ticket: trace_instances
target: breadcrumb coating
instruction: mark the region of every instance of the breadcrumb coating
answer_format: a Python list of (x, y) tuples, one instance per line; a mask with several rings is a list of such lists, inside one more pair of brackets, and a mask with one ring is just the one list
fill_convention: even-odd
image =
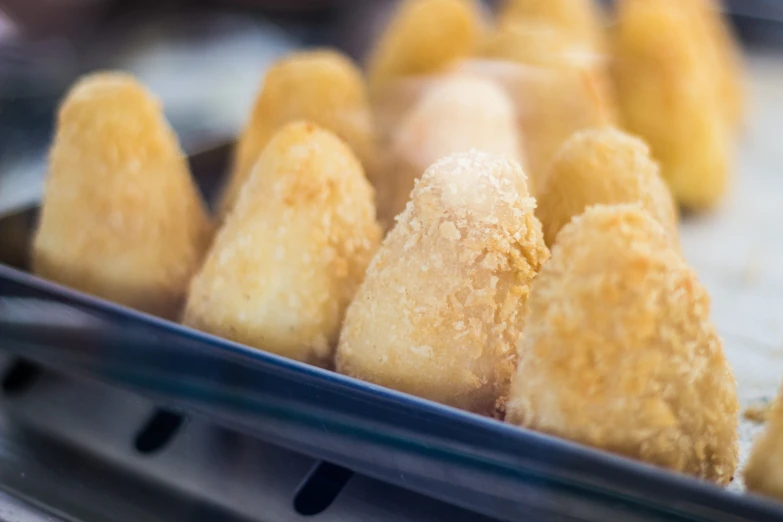
[(570, 37), (575, 41), (586, 45), (596, 51), (603, 52), (606, 47), (604, 31), (605, 18), (600, 5), (594, 0), (504, 0), (501, 4), (498, 20), (501, 24), (509, 22), (537, 20), (556, 26), (561, 29), (563, 35)]
[(416, 184), (411, 201), (381, 245), (346, 316), (336, 357), (337, 371), (364, 380), (485, 415), (493, 415), (499, 401), (501, 409), (516, 362), (516, 344), (524, 325), (524, 310), (530, 284), (549, 254), (543, 240), (540, 223), (534, 215), (535, 200), (528, 194), (523, 171), (516, 161), (496, 155), (474, 151), (450, 155), (433, 164)]
[(674, 248), (667, 233), (639, 204), (610, 206), (595, 205), (562, 228), (549, 260), (531, 286), (525, 321), (526, 328), (519, 346), (519, 361), (507, 404), (506, 421), (723, 484), (730, 482), (738, 461), (738, 406), (735, 381), (710, 317), (709, 296)]
[(248, 178), (258, 158), (273, 135), (285, 124), (299, 120), (311, 121), (333, 132), (346, 141), (361, 161), (367, 175), (371, 178), (378, 168), (379, 152), (365, 82), (361, 72), (351, 60), (338, 52), (329, 50), (317, 50), (293, 53), (277, 61), (268, 71), (248, 122), (240, 137), (233, 160), (229, 181), (221, 200), (221, 216), (225, 216), (235, 204), (242, 186)]
[(748, 461), (743, 473), (746, 487), (753, 492), (777, 498), (783, 500), (783, 408), (782, 391), (769, 411), (766, 427), (754, 444)]
[(378, 213), (380, 221), (389, 229), (393, 224), (396, 216), (405, 209), (415, 182), (432, 163), (452, 153), (466, 152), (472, 149), (509, 156), (521, 161), (514, 106), (502, 88), (490, 81), (476, 77), (452, 75), (434, 83), (404, 119), (396, 133), (391, 149), (391, 156), (384, 177), (378, 182)]
[(395, 81), (403, 77), (429, 74), (443, 70), (456, 61), (469, 55), (474, 51), (482, 26), (481, 14), (474, 0), (404, 0), (398, 7), (392, 18), (369, 56), (367, 66), (370, 89), (374, 101), (393, 90)]
[(330, 132), (308, 122), (294, 122), (283, 127), (264, 150), (241, 192), (235, 208), (227, 217), (201, 269), (192, 281), (184, 317), (185, 324), (247, 345), (320, 366), (330, 367), (344, 312), (360, 283), (380, 240), (380, 229), (375, 219), (374, 194), (358, 160), (346, 144)]
[(480, 57), (506, 63), (505, 67), (484, 68), (486, 73), (503, 84), (516, 106), (523, 150), (529, 167), (531, 193), (536, 196), (550, 163), (561, 144), (576, 131), (598, 125), (613, 123), (616, 118), (613, 94), (603, 58), (584, 45), (579, 45), (564, 37), (561, 30), (543, 22), (505, 23), (481, 42)]
[(710, 46), (699, 34), (700, 20), (679, 1), (621, 0), (618, 6), (618, 22), (613, 32), (614, 67), (613, 73), (624, 125), (629, 131), (642, 137), (650, 145), (653, 155), (660, 163), (664, 177), (668, 182), (677, 201), (684, 206), (698, 210), (714, 206), (725, 193), (732, 156), (731, 129), (727, 120)]
[(49, 163), (41, 214), (33, 245), (33, 271), (46, 278), (118, 303), (168, 318), (175, 318), (180, 313), (187, 285), (207, 249), (213, 229), (176, 136), (166, 121), (159, 101), (130, 75), (117, 72), (104, 72), (86, 75), (73, 86), (60, 107)]
[(589, 206), (596, 204), (640, 203), (666, 230), (676, 245), (678, 234), (677, 229), (678, 213), (671, 194), (665, 182), (660, 175), (657, 163), (651, 159), (649, 149), (643, 141), (612, 127), (600, 127), (577, 132), (563, 144), (550, 167), (538, 195), (537, 215), (542, 223), (546, 242), (550, 247), (554, 244), (557, 233), (575, 216), (580, 214)]

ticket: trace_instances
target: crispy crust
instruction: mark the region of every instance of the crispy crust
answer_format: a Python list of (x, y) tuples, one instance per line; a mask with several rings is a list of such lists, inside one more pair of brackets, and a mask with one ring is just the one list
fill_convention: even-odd
[(532, 285), (517, 369), (507, 404), (507, 421), (723, 484), (730, 481), (738, 462), (738, 407), (735, 381), (709, 315), (709, 296), (671, 244), (665, 230), (638, 205), (596, 206), (571, 221), (560, 233), (550, 259)]
[(337, 52), (326, 49), (294, 53), (279, 60), (268, 70), (261, 90), (257, 98), (248, 122), (240, 137), (232, 164), (229, 181), (221, 200), (221, 216), (225, 217), (236, 202), (241, 189), (264, 148), (275, 133), (285, 124), (299, 120), (308, 120), (333, 132), (346, 141), (360, 160), (368, 177), (374, 176), (378, 166), (378, 149), (365, 82), (361, 72), (351, 60)]
[(678, 235), (677, 230), (678, 213), (671, 194), (665, 182), (660, 176), (658, 164), (650, 157), (649, 149), (643, 141), (612, 127), (601, 127), (578, 132), (562, 145), (549, 170), (538, 195), (537, 215), (542, 222), (545, 238), (550, 247), (554, 244), (557, 233), (575, 216), (582, 213), (587, 207), (596, 204), (640, 203), (667, 231), (676, 245)]
[(384, 178), (378, 182), (378, 218), (389, 228), (393, 225), (395, 216), (404, 210), (415, 182), (432, 163), (449, 154), (477, 149), (486, 152), (506, 155), (521, 160), (521, 155), (518, 148), (519, 141), (513, 104), (503, 90), (490, 81), (475, 77), (460, 75), (449, 75), (432, 85), (401, 123), (391, 147), (391, 155)]
[(534, 216), (535, 201), (528, 194), (523, 173), (516, 161), (480, 152), (450, 155), (431, 166), (417, 183), (408, 206), (382, 244), (346, 316), (337, 355), (338, 372), (482, 414), (493, 415), (497, 401), (505, 396), (516, 359), (515, 345), (523, 326), (523, 316), (529, 285), (548, 255), (538, 220)]
[(51, 151), (42, 212), (33, 247), (33, 270), (41, 276), (125, 305), (172, 319), (179, 314), (189, 279), (201, 260), (211, 238), (212, 227), (175, 135), (164, 118), (159, 102), (129, 74), (107, 72), (88, 75), (76, 83), (64, 100), (59, 112), (56, 133)]
[(380, 240), (380, 229), (375, 220), (374, 195), (358, 160), (345, 143), (331, 133), (309, 122), (294, 122), (283, 127), (267, 146), (242, 190), (236, 206), (219, 232), (202, 268), (191, 284), (184, 320), (186, 324), (248, 345), (321, 366), (331, 366), (343, 314), (360, 283)]

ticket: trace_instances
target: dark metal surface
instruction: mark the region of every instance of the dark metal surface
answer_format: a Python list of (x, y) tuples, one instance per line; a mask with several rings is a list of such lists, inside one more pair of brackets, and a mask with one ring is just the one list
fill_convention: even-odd
[[(154, 404), (135, 395), (92, 382), (70, 379), (45, 372), (22, 390), (4, 389), (0, 401), (0, 490), (0, 521), (44, 521), (51, 511), (80, 521), (149, 522), (202, 521), (215, 522), (294, 522), (309, 519), (319, 522), (418, 521), (492, 522), (479, 515), (355, 474), (328, 505), (309, 516), (298, 513), (295, 504), (302, 483), (316, 465), (315, 460), (193, 418), (187, 418), (182, 427), (152, 453), (140, 452), (133, 441), (157, 409)], [(35, 499), (48, 513), (19, 499)], [(0, 364), (0, 380), (5, 374)]]

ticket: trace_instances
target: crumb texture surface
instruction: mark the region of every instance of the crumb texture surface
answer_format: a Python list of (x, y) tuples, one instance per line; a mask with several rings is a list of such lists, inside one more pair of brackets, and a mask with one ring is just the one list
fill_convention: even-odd
[(409, 204), (383, 242), (346, 316), (337, 355), (337, 371), (371, 382), (483, 414), (493, 415), (498, 401), (503, 402), (515, 365), (517, 340), (522, 331), (525, 305), (531, 282), (549, 254), (543, 240), (540, 224), (534, 214), (534, 199), (529, 196), (524, 175), (518, 163), (510, 159), (481, 152), (469, 152), (448, 156), (432, 165), (417, 184)]
[(131, 76), (123, 73), (105, 72), (88, 75), (75, 84), (63, 102), (58, 115), (55, 135), (49, 158), (49, 166), (41, 214), (33, 245), (33, 269), (39, 275), (89, 293), (144, 311), (170, 318), (179, 315), (188, 282), (201, 260), (211, 238), (212, 228), (206, 210), (175, 135), (165, 119), (159, 102)]
[(589, 209), (562, 230), (551, 256), (532, 285), (527, 305), (526, 329), (519, 346), (519, 365), (512, 384), (507, 407), (507, 421), (726, 485), (734, 474), (738, 459), (737, 431), (738, 407), (735, 381), (710, 317), (709, 296), (680, 256), (671, 246), (667, 233), (640, 205), (597, 206)]
[(237, 201), (242, 186), (248, 178), (257, 160), (272, 136), (286, 124), (301, 120), (310, 121), (334, 133), (346, 141), (362, 163), (368, 177), (372, 177), (377, 169), (378, 153), (375, 132), (365, 81), (360, 70), (350, 59), (337, 52), (329, 50), (316, 50), (294, 53), (276, 62), (267, 72), (247, 124), (238, 141), (228, 182), (221, 200), (221, 212), (224, 217)]
[(309, 122), (294, 122), (282, 128), (266, 148), (241, 192), (236, 207), (227, 217), (201, 269), (192, 282), (184, 319), (185, 323), (211, 333), (284, 356), (322, 366), (331, 366), (343, 314), (362, 279), (366, 268), (380, 241), (380, 228), (375, 220), (374, 193), (362, 170), (361, 164), (345, 143), (331, 133)]
[(547, 245), (554, 244), (557, 233), (575, 216), (579, 215), (589, 206), (596, 204), (640, 203), (666, 229), (675, 244), (677, 239), (678, 212), (668, 187), (660, 174), (658, 164), (651, 158), (649, 149), (643, 141), (615, 128), (609, 127), (599, 127), (576, 133), (562, 145), (549, 169), (539, 192), (537, 214), (542, 222)]

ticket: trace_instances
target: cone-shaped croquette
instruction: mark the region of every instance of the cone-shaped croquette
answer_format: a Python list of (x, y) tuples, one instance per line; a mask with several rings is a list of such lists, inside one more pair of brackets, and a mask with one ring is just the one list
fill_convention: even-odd
[(367, 67), (370, 87), (373, 96), (380, 94), (400, 77), (428, 74), (443, 70), (452, 63), (471, 54), (475, 48), (482, 25), (480, 12), (474, 0), (403, 0), (369, 56)]
[(550, 247), (554, 244), (557, 233), (575, 216), (580, 214), (589, 206), (599, 204), (640, 203), (670, 234), (673, 244), (677, 244), (677, 210), (668, 187), (660, 175), (657, 163), (651, 159), (648, 147), (643, 141), (609, 126), (577, 132), (563, 144), (549, 169), (538, 195), (537, 215), (542, 223), (546, 242)]
[(498, 62), (493, 68), (484, 67), (486, 73), (500, 81), (512, 98), (516, 107), (523, 148), (527, 162), (531, 191), (535, 195), (555, 154), (562, 143), (578, 130), (615, 121), (614, 101), (609, 79), (601, 57), (582, 46), (577, 45), (562, 36), (561, 31), (541, 22), (507, 23), (483, 41), (480, 52), (483, 57)]
[(540, 224), (534, 214), (535, 200), (528, 195), (523, 171), (517, 162), (503, 157), (479, 152), (450, 155), (433, 164), (416, 184), (411, 201), (383, 242), (369, 268), (365, 280), (346, 314), (337, 354), (337, 371), (351, 376), (478, 413), (492, 416), (499, 400), (501, 408), (515, 365), (517, 341), (523, 328), (523, 318), (529, 285), (549, 254), (543, 240)]
[(358, 160), (347, 145), (335, 135), (308, 122), (295, 122), (282, 127), (265, 149), (242, 190), (235, 208), (228, 215), (190, 289), (184, 319), (186, 324), (223, 337), (294, 359), (322, 366), (330, 366), (344, 312), (360, 283), (380, 240), (380, 229), (375, 220), (374, 195)]
[(220, 207), (223, 218), (235, 204), (242, 186), (246, 181), (259, 156), (273, 135), (285, 124), (299, 120), (311, 121), (335, 133), (347, 142), (361, 161), (368, 176), (374, 175), (378, 160), (378, 151), (365, 82), (360, 70), (348, 58), (337, 52), (328, 50), (318, 50), (294, 53), (282, 59), (269, 68), (247, 124), (240, 137), (235, 153), (228, 184), (223, 195)]
[(596, 51), (602, 51), (606, 48), (604, 32), (604, 15), (601, 10), (599, 2), (595, 0), (504, 0), (501, 4), (499, 19), (501, 24), (537, 20), (553, 25), (560, 29), (563, 36), (584, 44)]
[(482, 27), (481, 13), (474, 0), (402, 0), (395, 13), (368, 57), (367, 66), (369, 86), (374, 110), (379, 126), (379, 134), (384, 142), (391, 136), (403, 110), (411, 105), (411, 93), (407, 84), (414, 77), (436, 75), (474, 52)]
[(60, 109), (49, 164), (41, 215), (33, 245), (33, 269), (39, 275), (89, 293), (144, 311), (173, 319), (180, 313), (188, 282), (201, 260), (211, 237), (212, 228), (203, 203), (177, 139), (164, 117), (160, 103), (129, 74), (107, 72), (91, 74), (78, 81), (65, 98)]
[(753, 492), (783, 500), (783, 389), (778, 395), (775, 404), (771, 407), (768, 421), (764, 431), (754, 443), (749, 460), (743, 472), (746, 487)]
[(650, 146), (654, 158), (660, 162), (663, 175), (668, 182), (677, 201), (687, 207), (698, 209), (714, 206), (725, 192), (732, 154), (732, 130), (727, 118), (711, 48), (706, 39), (697, 37), (699, 22), (692, 9), (685, 9), (678, 1), (620, 0), (618, 8), (618, 22), (613, 32), (614, 74), (617, 96), (625, 128), (643, 138)]
[(719, 95), (729, 123), (732, 127), (737, 127), (742, 124), (745, 114), (745, 93), (743, 63), (740, 49), (728, 22), (723, 17), (720, 0), (683, 0), (682, 5), (694, 8), (701, 22), (698, 28), (703, 30), (703, 34), (717, 70)]
[(405, 118), (396, 132), (389, 161), (383, 176), (379, 178), (377, 188), (378, 210), (379, 218), (386, 228), (392, 227), (394, 217), (404, 210), (415, 182), (432, 163), (452, 153), (466, 152), (472, 149), (509, 156), (521, 161), (515, 112), (513, 104), (502, 88), (490, 81), (476, 77), (452, 75), (435, 82)]
[(519, 360), (507, 404), (506, 421), (726, 485), (731, 478), (738, 462), (738, 407), (735, 381), (710, 317), (709, 296), (672, 245), (668, 234), (639, 204), (611, 206), (596, 205), (571, 221), (560, 233), (551, 257), (531, 286), (523, 337), (519, 346)]

